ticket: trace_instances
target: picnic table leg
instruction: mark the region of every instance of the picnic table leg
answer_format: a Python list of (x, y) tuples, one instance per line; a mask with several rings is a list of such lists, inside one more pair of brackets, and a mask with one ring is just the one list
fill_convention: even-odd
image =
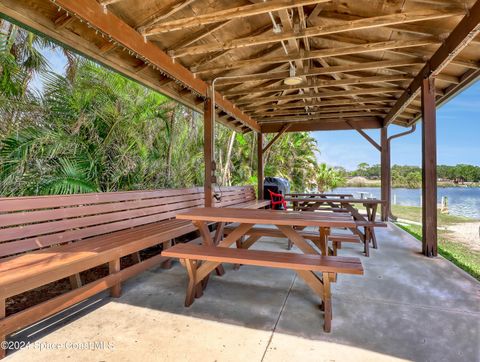
[(369, 253), (370, 235), (370, 229), (367, 227), (365, 227), (364, 230), (364, 251), (366, 256), (369, 257)]
[(324, 321), (324, 331), (326, 332), (331, 332), (332, 310), (331, 300), (330, 279), (330, 274), (328, 273), (322, 273), (323, 285), (323, 299)]
[(373, 246), (374, 249), (378, 249), (378, 246), (376, 237), (375, 233), (374, 228), (372, 228), (371, 233), (372, 242)]
[[(206, 223), (202, 221), (194, 221), (193, 223), (198, 229), (203, 240), (205, 244), (206, 245), (210, 246), (214, 246), (216, 245), (214, 241), (211, 236), (210, 232)], [(221, 276), (225, 274), (225, 271), (222, 265), (220, 265), (215, 269), (217, 274), (217, 275)]]
[[(371, 233), (372, 244), (374, 249), (378, 249), (378, 247), (375, 232), (374, 227), (371, 227)], [(370, 214), (370, 221), (374, 223), (376, 219), (377, 207), (376, 203), (375, 205), (372, 206)]]
[(327, 227), (321, 227), (319, 228), (320, 238), (320, 246), (321, 254), (325, 256), (329, 255), (328, 254), (328, 249), (327, 240), (329, 233), (329, 228)]
[[(223, 235), (225, 224), (226, 223), (222, 222), (218, 224), (216, 232), (213, 241), (214, 245), (218, 245), (218, 244), (223, 237)], [(223, 266), (220, 265), (219, 267), (215, 269), (217, 275), (220, 276), (224, 275), (225, 273)]]
[(202, 292), (201, 293), (200, 282), (197, 286), (196, 277), (197, 264), (192, 260), (188, 259), (184, 259), (184, 263), (189, 277), (189, 280), (187, 288), (185, 303), (185, 307), (189, 307), (194, 301), (196, 297), (200, 297)]

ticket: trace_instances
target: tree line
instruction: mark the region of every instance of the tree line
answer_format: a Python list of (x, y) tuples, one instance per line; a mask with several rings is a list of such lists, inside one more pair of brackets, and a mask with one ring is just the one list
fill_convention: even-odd
[[(480, 182), (480, 166), (461, 164), (453, 166), (443, 165), (437, 165), (437, 175), (438, 179), (454, 183), (475, 182)], [(411, 187), (413, 188), (420, 187), (422, 178), (421, 167), (415, 166), (411, 166), (393, 165), (391, 171), (393, 187)], [(355, 170), (351, 171), (341, 170), (339, 171), (346, 177), (353, 177), (357, 176), (364, 177), (368, 179), (380, 179), (381, 167), (379, 164), (370, 165), (367, 163), (360, 163)]]
[[(92, 62), (63, 49), (55, 44), (5, 21), (0, 21), (0, 195), (7, 196), (46, 194), (60, 194), (198, 186), (203, 184), (203, 119), (202, 115), (162, 95)], [(291, 181), (292, 189), (297, 191), (316, 188), (320, 166), (316, 160), (317, 142), (307, 132), (284, 134), (265, 154), (265, 175), (285, 177)], [(256, 173), (256, 141), (254, 132), (242, 134), (216, 124), (216, 147), (217, 177), (219, 185), (257, 184)], [(52, 70), (49, 61), (43, 54), (45, 49), (60, 52), (67, 61), (66, 71), (59, 74)], [(40, 91), (31, 85), (33, 79), (40, 79), (44, 89)], [(266, 143), (274, 136), (267, 135)]]

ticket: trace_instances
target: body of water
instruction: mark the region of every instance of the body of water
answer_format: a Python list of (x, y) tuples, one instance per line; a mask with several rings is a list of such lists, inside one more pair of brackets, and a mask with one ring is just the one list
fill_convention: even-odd
[[(449, 213), (455, 215), (480, 219), (480, 188), (453, 187), (437, 188), (438, 204), (442, 197), (447, 197), (448, 201)], [(421, 206), (421, 189), (392, 188), (392, 204), (395, 199), (397, 204), (407, 206)], [(354, 197), (360, 197), (360, 193), (365, 193), (365, 197), (371, 197), (380, 198), (380, 188), (370, 187), (342, 187), (332, 190), (336, 193), (349, 193), (354, 195)]]

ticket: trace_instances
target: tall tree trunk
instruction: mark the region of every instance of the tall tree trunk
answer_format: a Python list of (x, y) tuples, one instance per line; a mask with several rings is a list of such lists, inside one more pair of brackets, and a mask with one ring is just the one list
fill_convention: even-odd
[(252, 174), (254, 165), (255, 147), (256, 138), (254, 136), (252, 132), (252, 143), (250, 149), (250, 175)]
[(169, 131), (169, 141), (167, 153), (167, 182), (170, 187), (170, 183), (171, 179), (172, 159), (173, 148), (174, 140), (174, 123), (177, 107), (178, 106), (175, 106), (172, 111), (170, 118)]
[(222, 177), (223, 185), (226, 185), (230, 181), (228, 176), (228, 182), (227, 179), (227, 175), (229, 174), (229, 170), (234, 141), (236, 132), (232, 131), (229, 142), (226, 156), (226, 160), (225, 163)]

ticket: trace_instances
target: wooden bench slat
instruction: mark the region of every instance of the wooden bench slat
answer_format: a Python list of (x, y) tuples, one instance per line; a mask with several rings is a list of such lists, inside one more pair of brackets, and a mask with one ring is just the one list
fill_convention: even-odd
[(363, 274), (363, 268), (360, 259), (356, 258), (331, 257), (327, 256), (264, 251), (215, 247), (185, 244), (178, 244), (173, 247), (169, 248), (162, 252), (162, 256), (172, 257), (182, 259), (188, 259), (237, 264), (251, 265), (299, 270), (305, 270), (332, 273)]
[(63, 208), (47, 209), (0, 214), (0, 227), (4, 227), (16, 225), (56, 220), (85, 216), (97, 215), (128, 210), (139, 209), (166, 204), (171, 204), (197, 200), (203, 204), (203, 194), (190, 194), (178, 196), (170, 196), (162, 198), (158, 198), (101, 204), (96, 204), (84, 206), (77, 205)]
[[(118, 231), (152, 223), (160, 221), (157, 215), (126, 220), (106, 224), (98, 225), (78, 230), (74, 230), (64, 231), (60, 233), (38, 236), (26, 239), (0, 244), (0, 256), (5, 256), (25, 251), (33, 250), (48, 246), (86, 238)], [(175, 217), (177, 211), (163, 214), (165, 219)]]
[(122, 220), (133, 219), (153, 215), (159, 220), (171, 218), (170, 212), (173, 210), (179, 210), (201, 206), (203, 205), (203, 200), (194, 200), (181, 203), (164, 205), (146, 208), (118, 212), (99, 215), (88, 216), (80, 218), (62, 220), (9, 228), (3, 229), (0, 235), (0, 242), (12, 240), (61, 231), (68, 230), (90, 226), (109, 223)]
[(62, 207), (78, 205), (99, 204), (104, 203), (153, 198), (169, 196), (193, 194), (198, 193), (203, 194), (203, 189), (199, 188), (185, 188), (183, 189), (169, 189), (146, 191), (139, 191), (100, 193), (66, 195), (44, 196), (21, 197), (15, 198), (0, 198), (0, 213), (16, 211), (41, 209), (58, 207)]

